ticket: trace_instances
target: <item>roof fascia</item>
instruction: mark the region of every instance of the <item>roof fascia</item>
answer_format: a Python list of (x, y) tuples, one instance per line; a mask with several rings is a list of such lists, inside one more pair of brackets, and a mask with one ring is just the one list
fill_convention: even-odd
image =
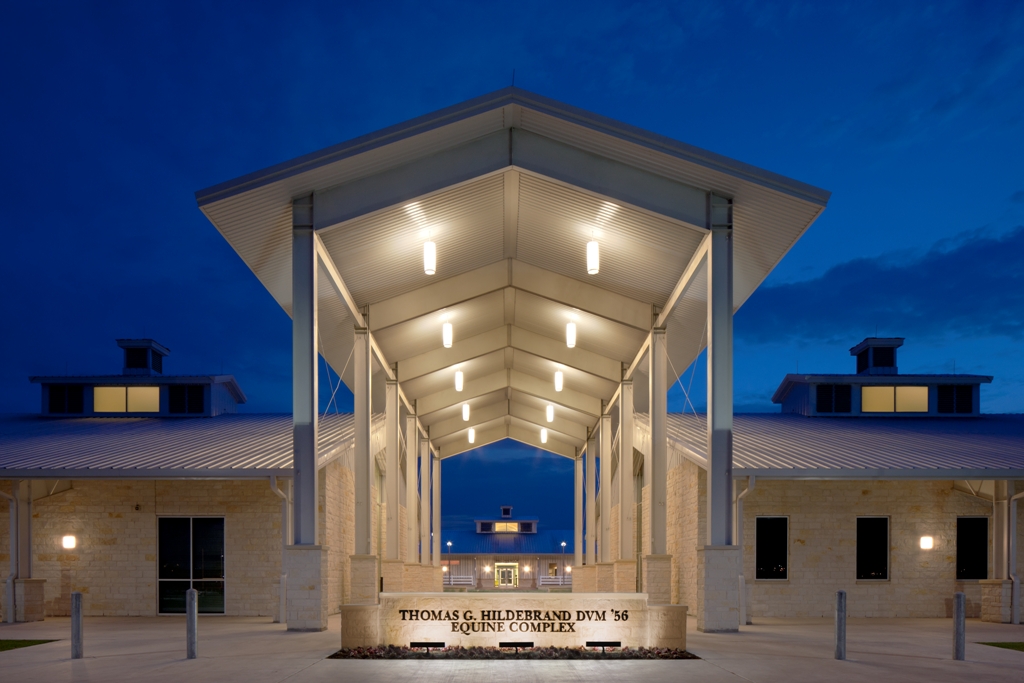
[(966, 469), (852, 469), (810, 468), (804, 469), (734, 468), (733, 477), (755, 476), (759, 479), (812, 480), (919, 480), (923, 481), (946, 480), (960, 480), (1019, 479), (1024, 478), (1024, 469)]

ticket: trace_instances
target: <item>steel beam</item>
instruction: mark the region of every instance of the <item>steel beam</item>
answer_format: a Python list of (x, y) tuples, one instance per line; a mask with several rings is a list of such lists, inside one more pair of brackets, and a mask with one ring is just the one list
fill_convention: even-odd
[(371, 434), (372, 404), (371, 397), (373, 360), (370, 345), (369, 332), (365, 329), (356, 329), (353, 355), (354, 379), (354, 462), (355, 488), (355, 554), (373, 555), (372, 530), (372, 482), (373, 466), (371, 448)]
[(596, 431), (588, 440), (585, 455), (585, 512), (586, 516), (585, 537), (585, 564), (590, 565), (596, 564), (597, 558), (596, 552), (597, 544), (596, 501), (596, 457), (598, 449)]
[(431, 563), (430, 547), (431, 545), (430, 526), (431, 511), (430, 502), (431, 457), (429, 440), (422, 438), (418, 440), (419, 446), (419, 481), (420, 503), (420, 525), (419, 542), (420, 564), (428, 567)]
[(702, 265), (706, 259), (711, 237), (710, 233), (703, 238), (665, 304), (659, 314), (655, 323), (655, 327), (666, 327), (669, 318), (678, 302), (682, 299), (688, 289), (693, 283)]
[(612, 562), (611, 528), (612, 524), (612, 424), (611, 415), (602, 415), (599, 421), (600, 467), (600, 509), (601, 513), (600, 532), (600, 562)]
[(634, 434), (633, 391), (632, 381), (623, 381), (620, 386), (619, 401), (619, 458), (618, 477), (620, 504), (619, 519), (619, 559), (628, 560), (634, 559), (635, 551), (634, 531), (635, 527), (634, 514), (635, 510), (633, 464), (633, 438)]
[(650, 457), (652, 470), (650, 482), (651, 500), (650, 514), (651, 524), (651, 553), (657, 555), (667, 554), (667, 481), (668, 477), (667, 464), (667, 343), (665, 329), (654, 329), (651, 335), (651, 345), (649, 357), (650, 425), (651, 430)]
[(574, 465), (574, 566), (578, 568), (583, 565), (583, 522), (583, 497), (584, 461), (582, 456), (577, 452)]
[(405, 487), (406, 530), (407, 540), (405, 558), (406, 563), (418, 563), (419, 534), (420, 528), (417, 518), (417, 462), (419, 438), (418, 439), (417, 419), (415, 414), (411, 414), (406, 417), (405, 440), (406, 448)]
[(385, 429), (385, 454), (386, 462), (385, 481), (386, 503), (386, 541), (385, 560), (400, 560), (400, 464), (400, 404), (398, 396), (398, 383), (388, 379), (385, 384), (386, 390)]
[(316, 240), (313, 228), (314, 212), (313, 199), (312, 195), (292, 200), (292, 295), (293, 351), (292, 355), (293, 395), (294, 538), (295, 545), (314, 545), (318, 542), (317, 527), (318, 518), (317, 455), (318, 431), (318, 386), (317, 257)]
[(432, 457), (432, 505), (433, 509), (432, 520), (433, 535), (432, 540), (432, 562), (434, 567), (440, 567), (441, 529), (441, 461), (439, 456)]

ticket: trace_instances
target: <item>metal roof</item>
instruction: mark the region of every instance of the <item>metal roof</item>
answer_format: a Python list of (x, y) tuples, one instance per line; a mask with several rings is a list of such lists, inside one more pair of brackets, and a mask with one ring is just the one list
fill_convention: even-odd
[[(974, 418), (830, 418), (783, 414), (741, 414), (734, 417), (733, 476), (827, 479), (1024, 479), (1024, 415), (985, 415)], [(690, 459), (706, 467), (706, 420), (704, 415), (669, 414), (667, 433), (671, 444), (677, 447)]]
[(452, 556), (471, 554), (562, 554), (561, 542), (566, 542), (570, 558), (574, 535), (572, 530), (539, 530), (535, 533), (477, 533), (473, 531), (453, 530), (442, 530), (442, 555), (448, 555), (447, 542), (452, 541)]
[[(825, 208), (827, 191), (515, 88), (507, 88), (195, 193), (197, 204), (286, 312), (292, 311), (292, 199), (312, 196), (320, 279), (318, 307), (321, 354), (352, 388), (354, 329), (368, 310), (368, 326), (388, 368), (397, 365), (399, 385), (443, 458), (469, 450), (468, 428), (476, 428), (476, 446), (509, 437), (573, 458), (621, 379), (621, 370), (641, 353), (658, 314), (664, 314), (670, 367), (684, 370), (705, 346), (708, 193), (733, 200), (734, 306), (740, 307)], [(587, 276), (584, 245), (593, 238), (601, 244), (601, 272)], [(429, 237), (437, 251), (437, 275), (424, 275), (421, 244)], [(451, 350), (441, 347), (441, 322), (453, 323), (455, 343)], [(565, 349), (565, 327), (570, 320), (578, 326), (576, 349)], [(470, 403), (473, 417), (467, 423), (452, 420), (460, 403)], [(554, 370), (565, 372), (565, 392), (549, 391)], [(467, 391), (457, 395), (451, 390), (455, 370), (463, 371)], [(552, 424), (540, 417), (547, 402), (557, 407)], [(540, 444), (540, 428), (550, 432), (547, 444)]]
[(46, 384), (86, 384), (109, 385), (142, 385), (146, 386), (180, 384), (224, 384), (238, 404), (243, 404), (247, 402), (247, 397), (241, 389), (233, 375), (164, 375), (160, 374), (132, 375), (120, 374), (116, 375), (77, 375), (55, 376), (29, 376), (30, 383)]
[(801, 384), (835, 383), (865, 385), (896, 385), (953, 384), (971, 384), (992, 383), (993, 376), (962, 374), (894, 374), (890, 375), (878, 374), (821, 374), (798, 374), (790, 373), (784, 377), (771, 399), (774, 404), (782, 403), (794, 386)]
[[(0, 419), (0, 478), (242, 478), (292, 475), (292, 416), (287, 414), (248, 414), (201, 418), (55, 418), (39, 416), (7, 416)], [(319, 432), (320, 465), (351, 449), (353, 427), (352, 414), (330, 414), (323, 417)]]

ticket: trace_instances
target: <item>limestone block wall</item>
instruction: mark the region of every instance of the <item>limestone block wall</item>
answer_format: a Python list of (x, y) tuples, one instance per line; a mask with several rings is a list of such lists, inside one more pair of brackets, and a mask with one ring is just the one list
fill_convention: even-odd
[[(9, 571), (10, 563), (9, 512), (9, 504), (6, 498), (0, 497), (0, 620), (6, 620), (6, 585), (3, 581)], [(0, 481), (0, 490), (10, 494), (12, 489), (10, 481)]]
[(667, 539), (667, 553), (672, 556), (671, 575), (671, 603), (686, 605), (693, 609), (696, 604), (697, 578), (697, 548), (705, 546), (706, 528), (706, 473), (691, 461), (683, 460), (668, 472)]
[(609, 561), (614, 561), (619, 558), (620, 552), (620, 505), (616, 504), (611, 507), (610, 515), (612, 515), (611, 519), (609, 539), (610, 548)]
[(337, 459), (328, 464), (321, 472), (319, 480), (321, 502), (319, 512), (320, 516), (321, 543), (328, 547), (328, 602), (330, 613), (338, 613), (341, 605), (350, 602), (351, 590), (351, 556), (355, 551), (355, 540), (354, 536), (355, 520), (354, 494), (355, 490), (354, 472), (344, 459)]
[[(981, 589), (977, 582), (956, 582), (955, 577), (956, 549), (956, 517), (967, 515), (991, 516), (991, 503), (954, 491), (952, 481), (831, 481), (827, 482), (758, 480), (754, 491), (744, 499), (744, 571), (748, 587), (748, 612), (753, 616), (789, 617), (826, 616), (832, 613), (835, 590), (847, 590), (849, 616), (910, 617), (950, 617), (952, 596), (958, 589), (967, 593), (969, 613), (980, 617)], [(761, 515), (789, 516), (789, 577), (787, 581), (759, 581), (754, 578), (755, 518)], [(856, 580), (856, 517), (867, 515), (890, 516), (890, 580), (882, 582)], [(918, 539), (925, 534), (934, 537), (934, 550), (921, 550)]]

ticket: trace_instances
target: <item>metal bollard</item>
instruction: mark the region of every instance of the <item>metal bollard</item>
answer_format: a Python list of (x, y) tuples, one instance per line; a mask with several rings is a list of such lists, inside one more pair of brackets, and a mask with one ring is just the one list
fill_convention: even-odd
[(846, 633), (847, 611), (847, 596), (845, 591), (839, 590), (836, 594), (835, 621), (835, 660), (846, 660)]
[(197, 659), (197, 598), (198, 594), (195, 589), (189, 589), (186, 593), (186, 613), (187, 635), (187, 659)]
[(72, 592), (71, 597), (71, 659), (82, 659), (84, 655), (83, 644), (83, 613), (82, 592)]
[(966, 643), (965, 624), (966, 609), (965, 594), (957, 591), (954, 595), (954, 607), (953, 620), (954, 624), (953, 643), (953, 659), (959, 661), (965, 660), (965, 647)]

